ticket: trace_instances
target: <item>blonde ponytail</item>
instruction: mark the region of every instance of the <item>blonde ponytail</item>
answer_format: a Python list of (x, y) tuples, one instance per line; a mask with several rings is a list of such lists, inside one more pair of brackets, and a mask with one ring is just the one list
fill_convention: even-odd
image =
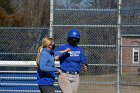
[(40, 57), (41, 51), (42, 53), (43, 48), (47, 48), (53, 41), (53, 38), (46, 37), (42, 39), (42, 41), (41, 45), (38, 49), (37, 57), (36, 58), (36, 63), (38, 67), (39, 65)]
[(43, 49), (43, 46), (40, 46), (38, 49), (37, 57), (36, 58), (36, 63), (38, 67), (39, 65), (40, 55)]

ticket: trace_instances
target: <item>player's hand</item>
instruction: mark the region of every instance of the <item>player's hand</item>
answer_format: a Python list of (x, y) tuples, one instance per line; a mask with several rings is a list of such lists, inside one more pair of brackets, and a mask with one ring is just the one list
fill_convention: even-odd
[(87, 71), (88, 69), (88, 64), (83, 64), (82, 67), (83, 67), (83, 71)]
[(63, 70), (58, 69), (58, 75), (61, 75), (62, 71)]
[(62, 74), (60, 74), (59, 77), (59, 79), (64, 79), (66, 77)]
[(68, 48), (64, 51), (67, 52), (72, 51), (70, 50), (72, 49)]
[(59, 56), (55, 56), (54, 59), (56, 61), (60, 60), (59, 59)]

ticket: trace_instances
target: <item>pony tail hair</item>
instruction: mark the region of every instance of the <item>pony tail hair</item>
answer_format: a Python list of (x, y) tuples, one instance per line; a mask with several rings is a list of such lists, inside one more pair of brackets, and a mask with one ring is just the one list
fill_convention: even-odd
[(38, 51), (36, 59), (36, 63), (39, 68), (39, 65), (40, 55), (43, 49), (43, 46), (40, 46), (38, 49)]

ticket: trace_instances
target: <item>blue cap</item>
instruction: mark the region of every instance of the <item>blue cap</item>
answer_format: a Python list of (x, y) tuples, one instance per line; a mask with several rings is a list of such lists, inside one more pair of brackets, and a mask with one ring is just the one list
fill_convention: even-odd
[(74, 30), (70, 30), (68, 34), (68, 37), (80, 38), (80, 34), (78, 30), (72, 29)]

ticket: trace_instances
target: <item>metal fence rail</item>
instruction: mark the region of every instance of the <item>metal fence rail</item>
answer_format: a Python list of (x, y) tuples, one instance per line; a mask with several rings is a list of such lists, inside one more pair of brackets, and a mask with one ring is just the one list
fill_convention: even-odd
[[(36, 56), (37, 49), (40, 43), (40, 40), (45, 36), (49, 36), (54, 38), (58, 46), (67, 42), (67, 34), (70, 29), (78, 29), (81, 34), (80, 42), (79, 46), (83, 47), (85, 49), (85, 53), (87, 58), (87, 63), (89, 64), (89, 68), (88, 72), (80, 72), (80, 82), (79, 89), (78, 93), (139, 93), (140, 89), (140, 77), (139, 79), (140, 73), (140, 30), (139, 32), (140, 26), (140, 17), (139, 19), (140, 11), (140, 6), (139, 8), (140, 1), (138, 0), (86, 0), (91, 2), (86, 2), (86, 4), (91, 6), (83, 6), (84, 0), (51, 0), (51, 7), (50, 28), (27, 28), (21, 27), (23, 28), (13, 27), (0, 27), (0, 59), (1, 61), (0, 72), (2, 76), (0, 78), (0, 91), (4, 93), (5, 92), (11, 92), (15, 93), (20, 92), (30, 93), (35, 92), (33, 93), (39, 92), (37, 87), (29, 87), (33, 90), (27, 89), (27, 91), (20, 86), (21, 85), (25, 86), (31, 85), (36, 86), (35, 80), (36, 76), (35, 77), (36, 71), (36, 66), (32, 64), (28, 66), (19, 62), (22, 61), (34, 61)], [(15, 82), (14, 84), (20, 88), (18, 89), (7, 89), (8, 83), (11, 87), (11, 82), (16, 80), (21, 80), (22, 84), (18, 84)], [(10, 61), (19, 65), (11, 65), (12, 64), (3, 65)], [(35, 81), (30, 83), (24, 82), (28, 80)], [(22, 73), (17, 76), (16, 78), (17, 73)], [(25, 75), (29, 77), (23, 77), (22, 75)], [(66, 5), (65, 3), (60, 1), (66, 1)], [(7, 83), (3, 81), (5, 79)]]

